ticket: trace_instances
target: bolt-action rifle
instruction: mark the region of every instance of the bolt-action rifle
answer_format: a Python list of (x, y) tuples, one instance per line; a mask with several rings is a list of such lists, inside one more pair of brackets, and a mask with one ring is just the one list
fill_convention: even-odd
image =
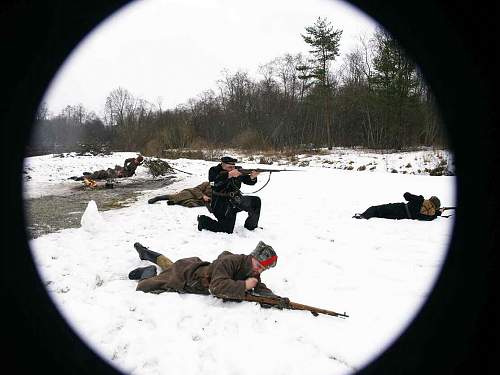
[(256, 302), (267, 307), (268, 306), (274, 307), (279, 309), (304, 310), (311, 312), (314, 316), (318, 316), (318, 314), (324, 314), (337, 317), (343, 318), (347, 318), (349, 316), (345, 313), (338, 313), (333, 311), (292, 302), (287, 299), (279, 297), (262, 296), (251, 294), (245, 294), (245, 296), (240, 300), (245, 301)]
[(259, 168), (247, 169), (240, 166), (236, 166), (236, 168), (240, 173), (244, 175), (251, 174), (252, 171), (261, 172), (267, 172), (271, 173), (276, 172), (298, 171), (302, 171), (301, 170), (293, 169), (267, 169)]
[[(239, 298), (217, 297), (225, 301), (241, 302), (242, 301), (256, 302), (265, 307), (272, 307), (280, 309), (303, 310), (311, 312), (314, 316), (318, 316), (320, 314), (324, 314), (341, 318), (345, 318), (350, 317), (345, 313), (338, 313), (333, 311), (292, 302), (287, 298), (275, 296), (263, 296), (246, 293), (243, 298)], [(166, 292), (186, 293), (177, 290), (168, 288), (169, 289), (157, 289), (149, 291), (150, 293), (159, 294)], [(205, 292), (200, 294), (206, 294)]]

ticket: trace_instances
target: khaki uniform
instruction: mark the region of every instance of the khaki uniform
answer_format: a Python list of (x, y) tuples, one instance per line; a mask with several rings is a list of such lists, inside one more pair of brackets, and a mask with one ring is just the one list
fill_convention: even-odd
[(137, 291), (150, 292), (167, 291), (184, 293), (211, 294), (223, 298), (242, 298), (245, 294), (245, 280), (250, 277), (256, 277), (259, 281), (254, 290), (257, 293), (272, 293), (260, 279), (260, 275), (256, 276), (252, 275), (252, 255), (234, 254), (228, 251), (224, 251), (212, 263), (204, 261), (197, 257), (185, 258), (172, 263), (163, 255), (159, 256), (157, 263), (162, 267), (163, 271), (159, 275), (149, 278), (140, 281), (137, 286)]
[(195, 187), (182, 190), (175, 194), (169, 194), (162, 196), (162, 200), (166, 199), (173, 202), (173, 204), (181, 205), (187, 207), (196, 207), (203, 206), (207, 203), (203, 199), (203, 195), (210, 197), (212, 196), (212, 192), (210, 184), (208, 181), (206, 181)]

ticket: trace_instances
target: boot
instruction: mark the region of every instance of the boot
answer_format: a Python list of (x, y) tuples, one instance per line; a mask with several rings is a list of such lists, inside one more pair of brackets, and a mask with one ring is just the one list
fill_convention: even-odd
[(148, 201), (149, 204), (152, 204), (158, 201), (162, 200), (166, 200), (168, 199), (167, 197), (169, 196), (165, 195), (159, 195), (161, 196), (157, 196), (150, 199)]
[(137, 251), (141, 260), (147, 260), (152, 262), (156, 264), (157, 257), (161, 255), (161, 254), (148, 249), (148, 248), (137, 242), (134, 245), (134, 247)]
[(171, 200), (168, 200), (167, 203), (167, 205), (175, 205), (175, 202)]
[(157, 272), (156, 270), (156, 266), (152, 265), (150, 266), (144, 267), (140, 267), (133, 270), (129, 273), (128, 278), (131, 280), (141, 280), (149, 278), (156, 276)]
[(198, 226), (197, 224), (197, 228), (200, 232), (201, 231), (204, 229), (208, 229), (210, 228), (210, 224), (209, 222), (210, 220), (211, 219), (204, 215), (198, 215), (197, 218)]

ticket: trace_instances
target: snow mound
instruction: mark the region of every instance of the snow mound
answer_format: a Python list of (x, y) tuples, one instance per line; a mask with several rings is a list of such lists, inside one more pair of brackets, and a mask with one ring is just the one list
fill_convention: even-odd
[(90, 200), (82, 216), (81, 221), (81, 225), (83, 229), (91, 233), (97, 233), (101, 231), (104, 226), (104, 220), (99, 212), (95, 200)]

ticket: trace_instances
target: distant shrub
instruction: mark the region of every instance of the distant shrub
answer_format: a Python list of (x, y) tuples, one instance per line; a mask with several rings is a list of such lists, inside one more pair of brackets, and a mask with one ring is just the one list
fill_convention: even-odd
[(391, 173), (398, 173), (398, 171), (397, 170), (393, 168), (391, 171)]
[(436, 168), (429, 170), (429, 175), (434, 176), (440, 176), (444, 175), (447, 176), (454, 175), (450, 170), (449, 172), (447, 161), (445, 160), (441, 160), (441, 161)]
[(200, 150), (193, 150), (173, 149), (162, 150), (162, 157), (168, 159), (177, 159), (181, 158), (192, 159), (203, 159), (201, 160), (207, 159), (207, 154)]
[(362, 171), (366, 170), (366, 166), (364, 165), (361, 166), (357, 168), (358, 171)]
[(261, 157), (259, 161), (259, 164), (264, 164), (269, 165), (273, 164), (273, 162), (272, 158)]

